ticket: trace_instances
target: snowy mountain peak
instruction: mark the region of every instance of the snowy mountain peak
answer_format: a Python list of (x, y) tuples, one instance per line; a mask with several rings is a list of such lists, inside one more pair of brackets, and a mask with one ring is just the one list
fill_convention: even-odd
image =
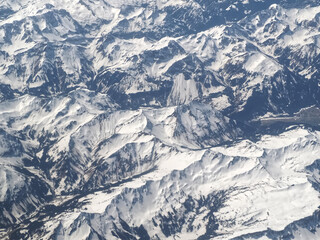
[(319, 140), (319, 47), (320, 7), (318, 1), (259, 0), (221, 1), (187, 0), (122, 1), (117, 0), (77, 1), (0, 0), (0, 238), (7, 239), (266, 239), (319, 239), (319, 233)]

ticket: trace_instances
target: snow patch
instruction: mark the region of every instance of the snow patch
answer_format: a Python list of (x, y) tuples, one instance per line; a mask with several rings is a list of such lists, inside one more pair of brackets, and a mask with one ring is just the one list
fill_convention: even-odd
[(251, 55), (245, 63), (243, 68), (249, 72), (252, 72), (259, 73), (266, 76), (272, 76), (282, 68), (274, 61), (264, 55), (260, 53), (255, 53)]
[(180, 74), (174, 78), (174, 81), (173, 86), (168, 98), (168, 105), (174, 105), (187, 104), (198, 97), (198, 93), (197, 84), (193, 79), (186, 80), (184, 74)]

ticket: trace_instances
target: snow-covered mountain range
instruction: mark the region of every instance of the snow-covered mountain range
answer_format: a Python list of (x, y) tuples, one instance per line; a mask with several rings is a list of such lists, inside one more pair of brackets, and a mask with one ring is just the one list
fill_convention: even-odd
[(320, 118), (318, 110), (320, 99), (320, 3), (315, 0), (296, 1), (288, 0), (178, 0), (71, 0), (0, 0), (0, 239), (235, 239), (320, 239), (320, 161)]

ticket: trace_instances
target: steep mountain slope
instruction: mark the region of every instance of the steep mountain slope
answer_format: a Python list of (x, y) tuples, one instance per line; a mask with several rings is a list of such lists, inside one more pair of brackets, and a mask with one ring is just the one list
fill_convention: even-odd
[(0, 6), (0, 237), (12, 239), (172, 239), (217, 239), (286, 238), (317, 239), (319, 231), (318, 217), (319, 195), (319, 134), (316, 125), (290, 127), (287, 122), (264, 127), (259, 124), (259, 118), (293, 114), (302, 109), (319, 104), (319, 47), (320, 7), (318, 1), (260, 0), (239, 1), (169, 0), (132, 1), (106, 0), (97, 1), (31, 0), (26, 1), (2, 0)]
[[(100, 192), (79, 201), (83, 203), (81, 209), (74, 209), (70, 212), (59, 214), (48, 223), (44, 224), (42, 233), (47, 230), (45, 238), (53, 238), (74, 239), (81, 236), (93, 239), (100, 237), (108, 239), (158, 239), (172, 239), (176, 238), (191, 239), (206, 239), (210, 238), (221, 239), (229, 239), (243, 234), (260, 231), (269, 228), (275, 230), (281, 230), (292, 222), (313, 214), (319, 204), (319, 193), (308, 179), (308, 172), (314, 168), (319, 150), (319, 132), (312, 132), (298, 128), (289, 131), (279, 136), (266, 136), (258, 142), (253, 142), (245, 140), (228, 147), (214, 147), (207, 150), (197, 150), (198, 160), (195, 152), (192, 157), (196, 161), (185, 168), (175, 170), (164, 176), (160, 176), (164, 173), (161, 165), (157, 171), (147, 174), (143, 177), (114, 188), (109, 192)], [(306, 226), (317, 224), (312, 219), (304, 221)], [(179, 161), (181, 153), (169, 160)], [(299, 196), (304, 196), (302, 202)], [(97, 210), (102, 212), (92, 214)], [(101, 202), (96, 201), (97, 197)]]

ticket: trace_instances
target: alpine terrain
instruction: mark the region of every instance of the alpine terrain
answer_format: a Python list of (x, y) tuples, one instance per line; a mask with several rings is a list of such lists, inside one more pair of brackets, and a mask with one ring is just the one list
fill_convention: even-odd
[(0, 239), (107, 240), (162, 239), (205, 240), (286, 239), (315, 240), (320, 238), (320, 2), (315, 0), (96, 0), (0, 0)]

